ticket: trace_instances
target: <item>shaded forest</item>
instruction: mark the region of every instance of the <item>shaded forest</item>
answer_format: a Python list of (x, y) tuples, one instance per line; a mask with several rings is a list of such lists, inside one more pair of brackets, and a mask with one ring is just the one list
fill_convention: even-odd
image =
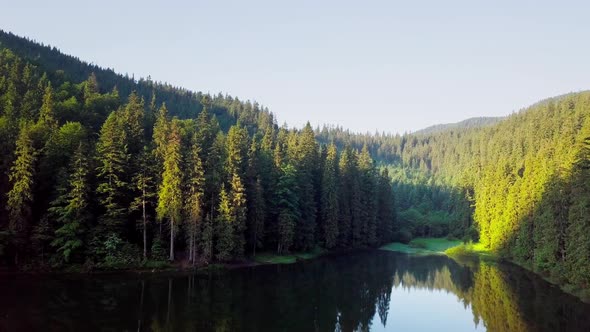
[[(2, 34), (2, 46), (15, 46), (15, 51), (5, 48), (0, 51), (0, 148), (2, 155), (0, 186), (0, 255), (4, 264), (26, 267), (58, 267), (71, 264), (83, 264), (88, 268), (111, 268), (137, 266), (148, 259), (175, 261), (179, 257), (193, 264), (240, 260), (261, 250), (283, 254), (292, 251), (370, 247), (392, 241), (396, 235), (393, 191), (388, 170), (378, 170), (367, 148), (355, 149), (349, 146), (339, 149), (333, 144), (319, 144), (310, 125), (300, 130), (278, 127), (273, 115), (256, 103), (244, 102), (229, 96), (200, 94), (149, 81), (136, 81), (83, 63), (75, 59), (9, 34)], [(88, 72), (88, 76), (80, 82), (76, 80)]]

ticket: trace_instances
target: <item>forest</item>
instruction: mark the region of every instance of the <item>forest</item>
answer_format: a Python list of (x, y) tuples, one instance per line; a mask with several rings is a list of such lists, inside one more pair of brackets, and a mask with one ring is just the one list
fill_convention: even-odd
[(281, 253), (327, 249), (374, 247), (390, 241), (406, 242), (417, 236), (450, 237), (479, 243), (487, 249), (562, 284), (580, 288), (590, 287), (590, 92), (571, 93), (547, 99), (504, 118), (482, 118), (412, 134), (354, 133), (337, 126), (291, 128), (278, 126), (274, 114), (260, 104), (220, 94), (214, 95), (193, 92), (164, 83), (121, 75), (63, 54), (56, 49), (2, 31), (0, 37), (0, 147), (3, 158), (0, 167), (0, 253), (4, 264), (132, 264), (145, 259), (175, 259), (175, 253), (190, 261), (232, 261), (262, 251)]
[(431, 134), (390, 135), (386, 134), (360, 135), (337, 128), (323, 128), (319, 139), (334, 141), (336, 145), (366, 146), (377, 161), (399, 171), (392, 173), (398, 199), (400, 232), (416, 232), (415, 223), (431, 225), (438, 219), (432, 219), (432, 214), (452, 217), (451, 228), (463, 230), (465, 241), (477, 241), (487, 249), (502, 257), (515, 262), (568, 287), (587, 289), (590, 285), (590, 92), (584, 91), (547, 99), (511, 115), (492, 126), (458, 128)]
[[(319, 144), (309, 124), (300, 130), (278, 127), (272, 113), (257, 104), (222, 95), (197, 94), (150, 81), (135, 81), (63, 56), (62, 69), (52, 72), (43, 60), (33, 61), (31, 54), (54, 54), (58, 52), (5, 33), (1, 45), (20, 42), (16, 52), (4, 47), (0, 52), (0, 147), (2, 155), (0, 190), (2, 208), (0, 214), (0, 253), (4, 264), (30, 268), (55, 268), (76, 264), (89, 269), (139, 266), (147, 261), (182, 260), (194, 265), (215, 262), (239, 261), (261, 250), (284, 254), (289, 252), (374, 247), (393, 240), (396, 230), (393, 191), (387, 169), (378, 169), (366, 148), (357, 149), (347, 146), (338, 150), (334, 144)], [(73, 81), (68, 73), (78, 73), (76, 65), (90, 70), (88, 77), (80, 82)], [(134, 87), (125, 94), (119, 87)], [(54, 61), (51, 56), (35, 57)]]

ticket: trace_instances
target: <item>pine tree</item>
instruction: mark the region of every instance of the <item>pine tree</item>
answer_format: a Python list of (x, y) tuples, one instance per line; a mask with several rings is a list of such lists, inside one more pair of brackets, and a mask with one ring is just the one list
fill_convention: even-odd
[(131, 210), (136, 211), (141, 211), (141, 223), (143, 246), (143, 257), (145, 261), (147, 258), (147, 229), (150, 216), (148, 212), (150, 206), (154, 204), (153, 200), (156, 195), (155, 191), (154, 176), (153, 177), (154, 167), (151, 156), (151, 152), (147, 146), (144, 146), (143, 152), (140, 154), (138, 162), (138, 169), (132, 180), (136, 194), (134, 199), (131, 204)]
[(29, 228), (31, 224), (33, 196), (33, 187), (36, 173), (35, 166), (37, 159), (38, 153), (34, 148), (30, 130), (30, 125), (25, 123), (21, 128), (19, 134), (16, 144), (15, 156), (16, 156), (14, 163), (10, 169), (9, 180), (12, 186), (7, 195), (8, 200), (6, 206), (9, 212), (9, 228), (12, 234), (13, 240), (17, 248), (17, 252), (15, 258), (15, 264), (18, 264), (18, 249), (24, 245)]
[(203, 207), (205, 183), (204, 170), (200, 155), (201, 153), (201, 148), (198, 143), (194, 136), (189, 158), (187, 177), (185, 181), (186, 185), (185, 193), (186, 197), (185, 202), (185, 214), (187, 218), (188, 226), (189, 260), (194, 264), (196, 259), (198, 234), (197, 233), (204, 216), (204, 207)]
[(310, 250), (314, 248), (315, 238), (317, 212), (316, 195), (316, 188), (319, 184), (315, 182), (319, 175), (317, 167), (318, 163), (318, 148), (313, 130), (308, 122), (302, 131), (297, 143), (295, 150), (296, 157), (291, 159), (297, 161), (298, 187), (300, 191), (300, 199), (299, 204), (301, 211), (301, 222), (297, 224), (296, 232), (298, 248), (302, 250)]
[(296, 225), (301, 216), (299, 206), (299, 202), (297, 194), (297, 176), (295, 168), (292, 165), (288, 164), (281, 168), (281, 173), (277, 188), (278, 210), (278, 242), (277, 253), (280, 254), (288, 253), (294, 241), (295, 231)]
[(232, 217), (231, 200), (224, 187), (222, 186), (219, 197), (219, 203), (216, 220), (215, 220), (216, 256), (219, 261), (227, 261), (233, 258), (232, 254), (234, 251), (234, 224), (232, 221)]
[(256, 256), (256, 248), (263, 247), (263, 239), (265, 230), (266, 206), (264, 195), (264, 190), (261, 181), (258, 177), (255, 181), (248, 200), (250, 203), (248, 206), (248, 218), (249, 222), (248, 226), (250, 237), (249, 242), (251, 246), (253, 255)]
[(395, 224), (395, 218), (394, 201), (392, 188), (388, 170), (384, 168), (379, 178), (378, 184), (377, 205), (376, 209), (377, 213), (376, 219), (378, 240), (381, 244), (390, 242), (394, 240)]
[(214, 252), (214, 244), (215, 228), (213, 224), (213, 221), (210, 214), (205, 217), (201, 229), (200, 236), (201, 244), (202, 258), (207, 262), (213, 258)]
[(245, 246), (246, 216), (247, 212), (246, 205), (246, 195), (244, 186), (238, 174), (234, 173), (231, 179), (231, 217), (233, 221), (233, 231), (234, 235), (233, 242), (233, 256), (239, 259), (243, 258)]
[(338, 221), (339, 237), (339, 244), (343, 247), (350, 247), (352, 243), (351, 241), (352, 219), (353, 219), (352, 210), (353, 191), (354, 175), (352, 172), (351, 166), (354, 162), (351, 147), (346, 147), (340, 156), (338, 170), (340, 182), (338, 190), (339, 196), (338, 202), (339, 208), (339, 217)]
[(370, 155), (366, 144), (365, 144), (359, 156), (358, 165), (360, 175), (359, 179), (360, 187), (361, 220), (363, 242), (369, 246), (375, 246), (378, 241), (377, 236), (376, 213), (376, 204), (375, 199), (377, 194), (376, 189), (375, 169), (373, 164), (373, 160)]
[(128, 100), (120, 115), (125, 126), (127, 148), (130, 155), (136, 156), (142, 151), (144, 144), (144, 116), (145, 118), (144, 109), (144, 100), (139, 97), (134, 91), (129, 95)]
[(324, 246), (329, 249), (336, 246), (338, 237), (338, 219), (339, 215), (338, 196), (338, 179), (337, 175), (338, 167), (338, 159), (336, 146), (333, 143), (328, 146), (326, 159), (324, 165), (321, 189), (322, 189), (321, 198), (322, 224)]
[(49, 210), (50, 215), (61, 225), (55, 232), (55, 238), (50, 244), (56, 248), (57, 252), (66, 263), (70, 261), (70, 257), (77, 252), (83, 247), (83, 233), (89, 220), (88, 201), (88, 184), (87, 180), (88, 172), (88, 164), (84, 147), (81, 143), (73, 156), (70, 168), (70, 174), (67, 187), (62, 188), (60, 196), (51, 203), (52, 207)]
[[(246, 178), (247, 216), (247, 243), (254, 256), (258, 247), (262, 247), (263, 243), (264, 230), (267, 212), (267, 208), (263, 183), (261, 174), (272, 171), (264, 159), (265, 151), (259, 149), (259, 135), (253, 137), (248, 154), (248, 162)], [(266, 179), (268, 182), (269, 173)]]
[(122, 230), (123, 223), (127, 218), (126, 208), (124, 195), (128, 185), (126, 178), (128, 167), (129, 157), (126, 144), (126, 134), (118, 112), (112, 112), (106, 120), (101, 129), (98, 143), (97, 144), (97, 174), (99, 181), (97, 192), (99, 195), (99, 202), (105, 211), (99, 219), (105, 234), (98, 234), (102, 237), (106, 236), (110, 233), (119, 234)]
[(245, 128), (238, 126), (232, 126), (229, 130), (226, 141), (227, 147), (227, 174), (232, 174), (234, 173), (243, 178), (245, 174), (248, 149), (248, 134)]
[(168, 111), (164, 103), (160, 109), (159, 109), (153, 131), (153, 140), (155, 147), (153, 151), (156, 159), (158, 168), (162, 167), (163, 162), (166, 151), (167, 144), (167, 140), (169, 133), (170, 127), (170, 123), (168, 119)]
[(157, 212), (157, 216), (159, 220), (167, 219), (169, 223), (170, 233), (170, 245), (169, 260), (174, 261), (174, 246), (175, 232), (181, 217), (182, 205), (182, 193), (181, 189), (182, 183), (181, 160), (181, 146), (180, 125), (179, 120), (173, 119), (170, 126), (170, 130), (168, 135), (163, 165), (162, 182), (159, 189)]
[[(217, 208), (219, 195), (220, 185), (223, 181), (225, 177), (224, 168), (225, 157), (226, 153), (225, 148), (225, 137), (222, 132), (218, 131), (214, 140), (209, 149), (205, 163), (205, 211), (211, 214)], [(213, 223), (213, 218), (210, 219)]]
[(43, 96), (43, 100), (40, 111), (38, 123), (43, 125), (48, 130), (54, 130), (57, 126), (57, 121), (55, 117), (54, 111), (53, 90), (49, 83), (46, 88)]

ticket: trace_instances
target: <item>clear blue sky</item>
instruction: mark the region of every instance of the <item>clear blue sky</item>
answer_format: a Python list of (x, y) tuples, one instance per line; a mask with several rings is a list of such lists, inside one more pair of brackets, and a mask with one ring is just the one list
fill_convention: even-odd
[(121, 72), (168, 82), (194, 90), (228, 93), (244, 99), (257, 100), (277, 114), (280, 124), (286, 121), (291, 126), (300, 126), (309, 120), (313, 125), (327, 123), (338, 124), (356, 131), (374, 131), (405, 132), (438, 123), (455, 122), (469, 117), (505, 115), (546, 97), (590, 88), (590, 6), (588, 1), (309, 1), (110, 1), (37, 1), (3, 1), (0, 12), (0, 28), (50, 44), (80, 58)]

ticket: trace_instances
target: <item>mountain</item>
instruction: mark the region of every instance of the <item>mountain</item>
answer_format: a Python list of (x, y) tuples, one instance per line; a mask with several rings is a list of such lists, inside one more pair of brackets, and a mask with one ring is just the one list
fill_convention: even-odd
[(463, 129), (468, 129), (479, 128), (493, 125), (506, 118), (504, 117), (474, 117), (458, 122), (454, 123), (442, 124), (433, 125), (423, 129), (417, 130), (411, 134), (418, 135), (429, 135), (449, 130), (456, 129), (462, 130)]
[(127, 75), (118, 74), (112, 69), (104, 68), (86, 62), (76, 57), (62, 53), (59, 49), (22, 37), (6, 31), (0, 30), (0, 49), (8, 49), (23, 60), (39, 68), (46, 73), (54, 86), (59, 86), (65, 82), (81, 83), (93, 75), (99, 84), (98, 88), (101, 93), (111, 92), (115, 88), (118, 92), (119, 96), (124, 100), (134, 91), (147, 102), (152, 102), (158, 105), (165, 103), (170, 110), (170, 116), (177, 116), (182, 119), (196, 118), (204, 106), (200, 103), (205, 96), (210, 99), (209, 112), (215, 115), (225, 131), (239, 120), (246, 126), (254, 126), (255, 120), (261, 112), (268, 113), (268, 116), (273, 117), (267, 109), (255, 102), (243, 101), (223, 94), (209, 95), (199, 92), (195, 92), (165, 83), (154, 81), (149, 77), (136, 79)]

